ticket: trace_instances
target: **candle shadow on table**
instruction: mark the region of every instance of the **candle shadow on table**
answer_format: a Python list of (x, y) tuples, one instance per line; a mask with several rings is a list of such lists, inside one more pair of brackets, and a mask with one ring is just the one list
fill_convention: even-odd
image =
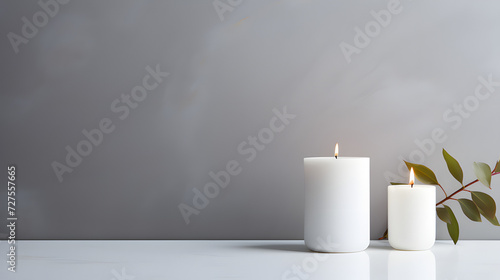
[(382, 243), (375, 243), (377, 244), (371, 243), (370, 244), (368, 248), (382, 250), (387, 250), (392, 251), (393, 249), (390, 245), (388, 241), (387, 240), (383, 240), (386, 241), (381, 244)]
[(248, 245), (242, 246), (248, 249), (269, 250), (287, 251), (290, 252), (311, 252), (306, 246), (305, 244), (261, 244), (257, 245)]

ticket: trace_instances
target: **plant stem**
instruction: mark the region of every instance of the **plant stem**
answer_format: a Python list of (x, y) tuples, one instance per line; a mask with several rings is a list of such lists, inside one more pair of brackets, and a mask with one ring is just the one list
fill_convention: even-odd
[(439, 184), (438, 184), (441, 189), (443, 192), (445, 196), (446, 198), (447, 196), (447, 194), (443, 187)]
[[(451, 195), (447, 196), (435, 205), (437, 206), (444, 203), (445, 202), (450, 199), (457, 194), (465, 190), (466, 191), (468, 191), (466, 188), (480, 181), (477, 179), (473, 181), (464, 186), (453, 193)], [(500, 172), (495, 172), (493, 171), (491, 175), (493, 176), (499, 174), (500, 174)]]

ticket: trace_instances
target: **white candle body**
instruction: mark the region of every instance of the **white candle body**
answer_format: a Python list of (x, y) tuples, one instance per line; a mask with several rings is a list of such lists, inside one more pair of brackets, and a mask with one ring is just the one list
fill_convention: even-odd
[(413, 188), (409, 185), (392, 185), (388, 187), (388, 225), (389, 243), (393, 248), (401, 250), (425, 250), (429, 249), (434, 245), (436, 236), (436, 187), (429, 185), (414, 185)]
[(364, 250), (368, 247), (370, 239), (370, 159), (366, 158), (330, 157), (304, 158), (305, 182), (305, 222), (304, 237), (306, 246), (313, 251), (324, 252), (355, 252)]

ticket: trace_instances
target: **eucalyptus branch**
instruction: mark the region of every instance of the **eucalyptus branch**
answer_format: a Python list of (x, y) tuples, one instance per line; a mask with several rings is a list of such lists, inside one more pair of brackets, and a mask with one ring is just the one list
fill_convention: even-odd
[[(468, 187), (480, 181), (477, 179), (467, 184), (450, 195), (446, 197), (436, 204), (436, 206), (438, 206), (442, 204), (448, 200), (451, 199), (457, 194), (463, 191), (467, 191), (470, 192), (470, 191), (466, 189)], [(491, 176), (494, 176), (500, 174), (500, 172), (496, 172), (492, 171)]]

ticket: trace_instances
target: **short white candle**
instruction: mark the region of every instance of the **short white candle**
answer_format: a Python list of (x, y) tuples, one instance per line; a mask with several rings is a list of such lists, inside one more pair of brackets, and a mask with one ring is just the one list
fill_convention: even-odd
[(388, 237), (390, 245), (395, 249), (404, 250), (426, 250), (431, 248), (435, 244), (436, 230), (436, 187), (431, 185), (417, 185), (412, 184), (408, 185), (392, 185), (388, 186)]
[(313, 251), (324, 252), (353, 252), (365, 250), (369, 246), (370, 232), (370, 158), (338, 157), (312, 157), (304, 159), (305, 179), (305, 226), (304, 235), (306, 246)]

